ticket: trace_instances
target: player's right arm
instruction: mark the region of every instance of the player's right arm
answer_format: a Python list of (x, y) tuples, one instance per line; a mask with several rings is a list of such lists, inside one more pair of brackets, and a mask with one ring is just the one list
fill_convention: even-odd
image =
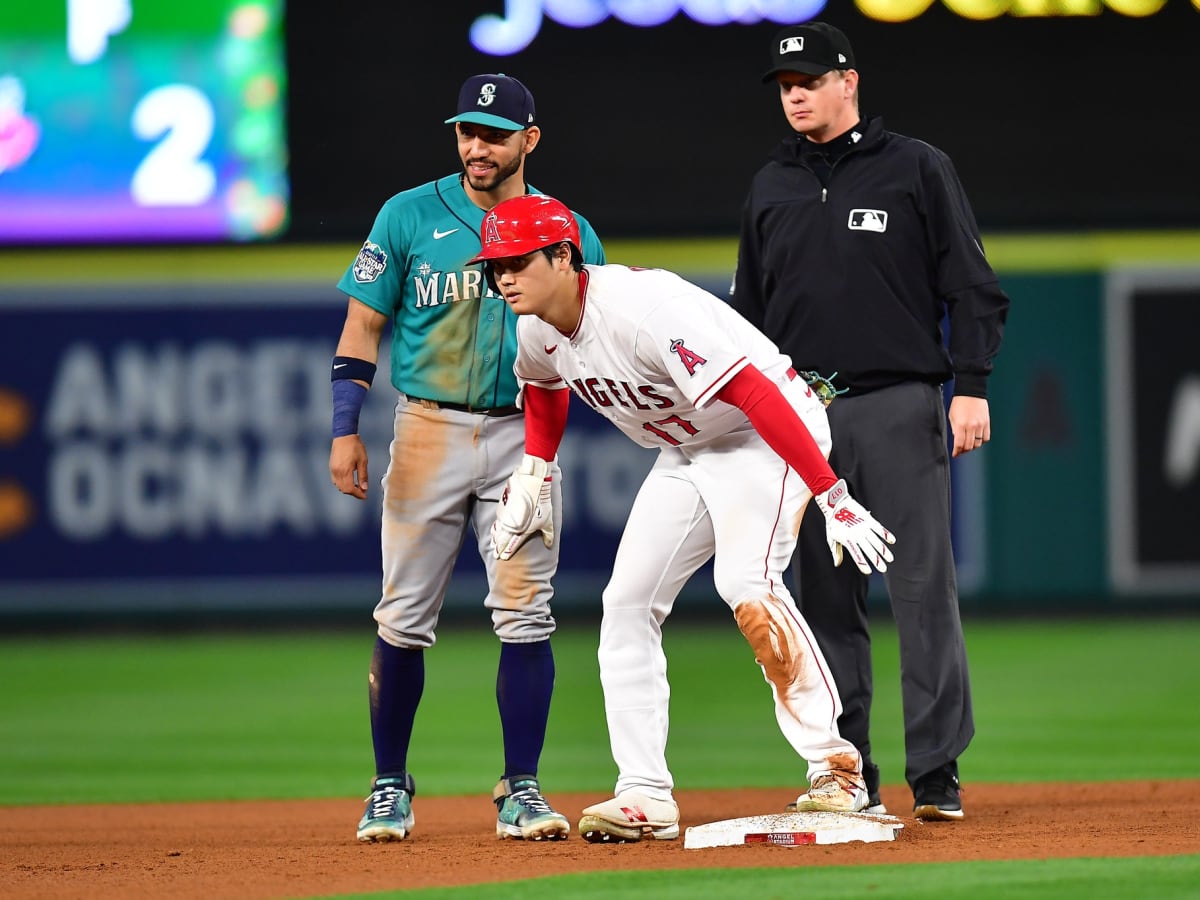
[(375, 371), (381, 339), (388, 317), (352, 297), (348, 304), (347, 313), (332, 366), (331, 378), (334, 401), (333, 432), (329, 466), (333, 484), (343, 493), (362, 499), (366, 497), (369, 477), (367, 451), (358, 433), (358, 417)]
[[(518, 398), (524, 412), (525, 436), (525, 454), (506, 483), (491, 530), (491, 538), (495, 558), (508, 561), (532, 535), (540, 533), (546, 548), (553, 546), (554, 536), (552, 501), (552, 464), (565, 431), (570, 396), (558, 372), (548, 361), (548, 355), (541, 352), (542, 342), (529, 332), (537, 321), (531, 316), (521, 316), (517, 326), (517, 356), (514, 367), (519, 389)], [(532, 347), (539, 347), (538, 354), (530, 353)]]
[(526, 383), (522, 389), (522, 396), (526, 430), (525, 453), (521, 462), (506, 483), (490, 534), (496, 559), (507, 560), (534, 534), (541, 533), (546, 548), (553, 546), (554, 534), (552, 503), (552, 471), (550, 467), (564, 433), (568, 410), (569, 392), (565, 389), (553, 390)]

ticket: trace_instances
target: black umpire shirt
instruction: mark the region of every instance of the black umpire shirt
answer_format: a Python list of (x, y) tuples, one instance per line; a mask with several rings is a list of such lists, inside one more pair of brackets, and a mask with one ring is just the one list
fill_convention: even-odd
[[(754, 178), (744, 206), (732, 305), (791, 356), (795, 368), (829, 376), (836, 370), (835, 386), (854, 395), (913, 379), (939, 384), (955, 378), (955, 394), (986, 398), (987, 377), (999, 347), (1009, 302), (983, 253), (976, 221), (948, 155), (929, 144), (885, 130), (881, 118), (871, 117), (835, 140), (820, 146), (801, 136), (783, 141)], [(944, 347), (942, 325), (949, 312), (949, 348)]]

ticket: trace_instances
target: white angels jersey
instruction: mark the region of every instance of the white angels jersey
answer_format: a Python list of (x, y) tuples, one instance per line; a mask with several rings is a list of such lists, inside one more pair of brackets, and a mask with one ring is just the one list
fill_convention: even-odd
[(775, 344), (720, 299), (669, 271), (612, 265), (587, 265), (582, 314), (575, 332), (567, 336), (534, 315), (521, 316), (518, 323), (518, 353), (514, 368), (521, 387), (530, 384), (549, 389), (568, 388), (637, 443), (649, 447), (674, 446), (686, 451), (733, 431), (752, 428), (743, 411), (727, 403), (713, 403), (716, 394), (738, 372), (751, 363), (773, 382), (784, 380), (791, 361)]

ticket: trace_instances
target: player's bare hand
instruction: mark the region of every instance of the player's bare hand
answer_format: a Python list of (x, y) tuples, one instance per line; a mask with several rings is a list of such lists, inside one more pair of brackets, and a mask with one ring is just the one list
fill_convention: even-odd
[(362, 499), (366, 499), (369, 477), (367, 451), (359, 435), (353, 434), (337, 437), (332, 440), (329, 468), (333, 484), (343, 493)]
[(953, 439), (952, 456), (956, 457), (964, 453), (979, 449), (991, 439), (989, 406), (987, 399), (967, 396), (957, 396), (952, 399), (948, 413), (948, 417)]
[(540, 532), (546, 548), (553, 546), (554, 531), (551, 495), (552, 477), (547, 460), (526, 454), (521, 463), (507, 481), (491, 531), (493, 550), (497, 559), (508, 561), (530, 537)]
[(841, 565), (845, 548), (862, 574), (871, 574), (872, 567), (882, 573), (887, 570), (887, 564), (895, 560), (888, 545), (895, 543), (896, 537), (881, 524), (860, 504), (850, 496), (844, 478), (826, 492), (815, 496), (816, 501), (825, 518), (827, 539), (835, 566)]

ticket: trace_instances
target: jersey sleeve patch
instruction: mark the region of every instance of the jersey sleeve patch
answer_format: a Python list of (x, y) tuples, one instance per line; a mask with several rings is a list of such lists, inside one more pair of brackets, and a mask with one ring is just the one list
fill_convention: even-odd
[(386, 270), (388, 255), (379, 245), (369, 241), (365, 241), (351, 269), (356, 283), (372, 283)]
[(707, 360), (686, 346), (683, 339), (671, 339), (669, 346), (669, 352), (675, 354), (686, 369), (689, 376), (695, 377), (697, 367), (705, 365)]

